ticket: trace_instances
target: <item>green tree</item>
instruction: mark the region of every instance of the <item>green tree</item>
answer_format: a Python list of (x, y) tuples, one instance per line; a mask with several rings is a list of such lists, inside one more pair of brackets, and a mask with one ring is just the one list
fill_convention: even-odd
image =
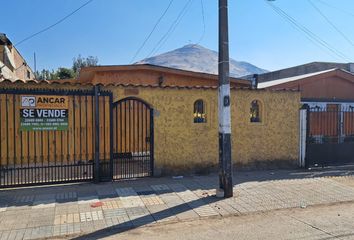
[(69, 68), (61, 67), (54, 71), (54, 70), (43, 69), (40, 71), (36, 71), (35, 75), (37, 80), (49, 80), (62, 79), (75, 78), (78, 74), (80, 70), (82, 67), (97, 66), (98, 64), (98, 58), (93, 56), (89, 56), (85, 58), (83, 57), (79, 54), (77, 58), (73, 58), (73, 64), (71, 68)]
[(65, 79), (74, 78), (75, 76), (75, 71), (74, 73), (73, 69), (61, 67), (56, 71), (55, 76), (56, 78), (53, 79)]
[(79, 54), (77, 58), (73, 58), (73, 64), (72, 68), (76, 75), (77, 75), (82, 67), (97, 66), (98, 64), (98, 58), (93, 56), (89, 56), (85, 58), (83, 57)]
[(37, 80), (46, 80), (57, 79), (56, 74), (57, 73), (53, 70), (50, 71), (46, 69), (43, 69), (40, 71), (37, 70), (35, 74)]

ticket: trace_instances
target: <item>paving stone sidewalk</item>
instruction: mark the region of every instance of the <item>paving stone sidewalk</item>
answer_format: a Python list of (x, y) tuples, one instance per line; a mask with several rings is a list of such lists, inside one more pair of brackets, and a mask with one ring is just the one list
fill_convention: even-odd
[(309, 171), (305, 170), (283, 171), (261, 171), (235, 172), (234, 198), (220, 199), (215, 197), (215, 189), (218, 184), (216, 175), (186, 177), (182, 178), (147, 178), (135, 180), (96, 184), (91, 183), (10, 189), (0, 190), (0, 240), (21, 239), (37, 239), (76, 234), (84, 234), (83, 239), (98, 231), (121, 230), (166, 222), (199, 219), (197, 218), (247, 214), (255, 212), (287, 208), (305, 207), (320, 204), (328, 204), (349, 201), (354, 201), (354, 169), (331, 169), (327, 171)]

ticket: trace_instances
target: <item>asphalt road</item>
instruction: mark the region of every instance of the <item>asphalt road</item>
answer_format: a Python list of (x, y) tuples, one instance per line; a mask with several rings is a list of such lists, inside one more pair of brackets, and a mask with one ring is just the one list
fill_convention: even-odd
[(240, 240), (247, 239), (260, 239), (264, 240), (287, 239), (292, 240), (299, 239), (312, 240), (319, 239), (323, 240), (338, 239), (354, 239), (354, 203), (343, 203), (341, 204), (284, 210), (272, 211), (264, 213), (242, 216), (235, 216), (224, 218), (203, 219), (190, 222), (182, 222), (138, 228), (117, 234), (104, 238), (105, 239), (153, 240), (166, 239), (194, 240), (199, 239), (211, 240), (236, 239)]

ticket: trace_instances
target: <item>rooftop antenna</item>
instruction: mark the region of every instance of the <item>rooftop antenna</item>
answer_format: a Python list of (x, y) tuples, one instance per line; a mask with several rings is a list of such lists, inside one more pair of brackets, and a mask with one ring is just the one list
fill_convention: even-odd
[(36, 59), (36, 54), (34, 51), (34, 79), (38, 80), (37, 79), (37, 74)]

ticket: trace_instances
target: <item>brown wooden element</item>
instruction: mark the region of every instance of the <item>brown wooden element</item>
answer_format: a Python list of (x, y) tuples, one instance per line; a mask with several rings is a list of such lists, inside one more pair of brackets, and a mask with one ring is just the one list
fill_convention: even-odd
[[(117, 83), (122, 84), (144, 85), (163, 86), (190, 86), (188, 87), (197, 86), (218, 86), (218, 75), (196, 72), (182, 70), (165, 67), (151, 65), (145, 64), (140, 65), (131, 65), (109, 66), (99, 66), (82, 68), (78, 77), (77, 82), (99, 84), (113, 84)], [(251, 87), (251, 82), (247, 80), (234, 78), (230, 78), (231, 87)]]
[[(94, 96), (82, 94), (80, 95), (68, 95), (69, 101), (69, 125), (68, 130), (58, 131), (20, 131), (20, 94), (0, 94), (0, 169), (1, 175), (0, 186), (43, 183), (48, 182), (62, 182), (66, 181), (92, 179), (92, 166), (94, 158), (94, 141), (95, 137), (94, 120)], [(100, 161), (110, 161), (110, 96), (99, 96), (100, 108)], [(34, 92), (29, 95), (36, 95)]]
[(344, 112), (343, 115), (343, 134), (347, 136), (354, 136), (354, 121), (353, 123), (354, 116), (354, 112), (352, 111), (350, 112)]
[[(277, 84), (264, 88), (275, 90), (288, 89), (299, 90), (301, 93), (301, 98), (305, 100), (307, 99), (328, 101), (332, 100), (336, 101), (345, 100), (354, 100), (354, 75), (348, 72), (338, 69), (334, 70), (307, 77), (301, 78), (294, 81), (290, 81)], [(266, 82), (261, 84), (267, 84), (271, 82)], [(276, 83), (277, 79), (273, 81)]]
[(354, 116), (352, 108), (345, 109), (341, 108), (339, 104), (328, 104), (326, 108), (310, 108), (308, 111), (308, 117), (310, 120), (308, 127), (309, 127), (309, 134), (307, 138), (306, 153), (306, 163), (308, 167), (321, 165), (352, 164), (354, 161), (354, 156), (353, 152), (354, 148), (354, 139), (353, 130)]
[(339, 133), (339, 117), (340, 112), (339, 109), (339, 105), (335, 104), (328, 104), (327, 107), (327, 111), (315, 111), (311, 112), (310, 123), (311, 128), (310, 129), (310, 135), (313, 136), (320, 136), (337, 137)]

